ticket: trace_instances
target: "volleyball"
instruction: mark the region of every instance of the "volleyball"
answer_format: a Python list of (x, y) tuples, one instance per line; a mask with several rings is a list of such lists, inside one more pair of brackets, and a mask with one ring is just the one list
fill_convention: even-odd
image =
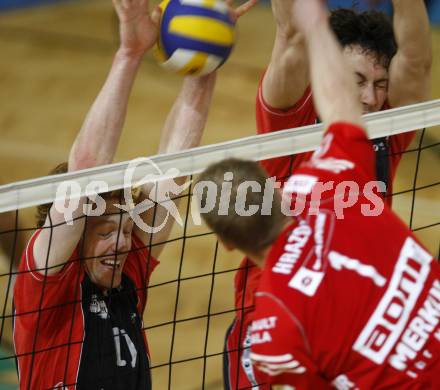
[(221, 0), (165, 0), (160, 5), (162, 12), (160, 24), (160, 35), (155, 50), (155, 55), (161, 65), (165, 68), (181, 75), (202, 75), (210, 73), (222, 65), (230, 55), (235, 41), (235, 21), (231, 18), (226, 3)]

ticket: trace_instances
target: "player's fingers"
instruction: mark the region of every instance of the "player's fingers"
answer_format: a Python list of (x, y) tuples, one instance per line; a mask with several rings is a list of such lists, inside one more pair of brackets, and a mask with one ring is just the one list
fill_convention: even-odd
[(157, 26), (159, 26), (162, 11), (161, 8), (158, 6), (157, 6), (152, 10), (151, 15), (151, 19), (153, 23)]
[(113, 5), (115, 9), (117, 14), (120, 15), (123, 9), (122, 1), (120, 0), (113, 0)]
[(257, 4), (258, 0), (248, 0), (243, 4), (236, 8), (235, 12), (237, 19), (246, 13)]
[(121, 10), (122, 6), (121, 0), (113, 0), (113, 4), (115, 9), (119, 12)]
[(122, 2), (122, 6), (125, 8), (127, 8), (131, 6), (132, 1), (130, 0), (121, 0)]

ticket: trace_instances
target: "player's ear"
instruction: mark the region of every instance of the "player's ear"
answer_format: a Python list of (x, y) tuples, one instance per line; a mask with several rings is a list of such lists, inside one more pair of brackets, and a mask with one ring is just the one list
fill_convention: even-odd
[(220, 243), (224, 246), (227, 251), (232, 251), (236, 249), (236, 247), (231, 243), (226, 240), (225, 240), (219, 236), (217, 236)]

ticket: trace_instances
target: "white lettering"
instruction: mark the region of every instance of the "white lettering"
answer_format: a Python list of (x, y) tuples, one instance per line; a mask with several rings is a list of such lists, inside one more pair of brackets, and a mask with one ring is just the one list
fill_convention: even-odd
[(230, 201), (232, 186), (233, 173), (231, 172), (225, 172), (224, 175), (224, 182), (222, 183), (219, 204), (218, 215), (229, 215), (229, 211)]
[(253, 345), (266, 343), (267, 342), (271, 342), (272, 340), (272, 339), (269, 332), (268, 331), (264, 331), (260, 333), (253, 333), (251, 336), (251, 342)]
[[(412, 238), (408, 236), (402, 248), (391, 279), (387, 289), (380, 302), (367, 324), (360, 334), (353, 347), (354, 350), (378, 364), (382, 364), (393, 348), (406, 326), (412, 310), (415, 305), (430, 271), (430, 264), (432, 260), (432, 256), (427, 252)], [(378, 335), (381, 336), (379, 340)], [(380, 342), (374, 342), (380, 340)]]
[(131, 357), (131, 368), (135, 368), (136, 365), (137, 353), (136, 347), (124, 329), (120, 329), (117, 327), (112, 327), (113, 331), (115, 347), (116, 351), (116, 363), (118, 367), (125, 367), (127, 363), (126, 360), (122, 359), (121, 353), (120, 338), (121, 334), (123, 336), (127, 344)]
[[(358, 200), (360, 191), (359, 186), (356, 182), (350, 181), (342, 181), (337, 185), (335, 190), (334, 205), (334, 209), (337, 219), (344, 219), (344, 209), (352, 207)], [(348, 190), (348, 195), (346, 198), (347, 188)]]
[(273, 272), (277, 273), (286, 274), (286, 275), (290, 274), (294, 266), (302, 254), (302, 250), (306, 244), (312, 233), (311, 227), (307, 225), (304, 221), (301, 221), (299, 226), (295, 228), (289, 236), (286, 244), (284, 248), (285, 253), (281, 255), (279, 259), (272, 269)]
[(270, 316), (272, 317), (261, 318), (263, 319), (253, 321), (252, 324), (252, 331), (270, 330), (271, 329), (275, 328), (276, 326), (277, 317), (275, 316)]
[(73, 225), (73, 214), (75, 210), (77, 210), (79, 205), (81, 192), (81, 188), (78, 182), (71, 180), (73, 181), (63, 181), (57, 188), (56, 195), (56, 199), (54, 203), (54, 207), (59, 213), (63, 214), (67, 225)]
[(384, 182), (378, 181), (371, 181), (365, 184), (363, 193), (366, 199), (370, 201), (373, 207), (367, 204), (361, 204), (361, 211), (362, 215), (367, 216), (379, 216), (382, 212), (384, 208), (384, 202), (382, 198), (377, 195), (375, 191), (379, 192), (386, 193), (386, 186)]
[(85, 194), (96, 206), (93, 210), (93, 204), (88, 203), (83, 205), (83, 210), (84, 214), (90, 217), (95, 216), (100, 216), (104, 214), (106, 209), (106, 201), (98, 194), (100, 193), (108, 191), (108, 184), (103, 181), (93, 181), (86, 186)]
[(416, 356), (416, 352), (414, 351), (404, 343), (399, 343), (396, 348), (396, 353), (390, 357), (389, 362), (394, 368), (400, 371), (403, 371), (407, 366), (407, 361), (410, 360), (414, 359)]
[(331, 251), (328, 256), (331, 265), (334, 269), (339, 271), (344, 268), (348, 270), (354, 271), (363, 277), (372, 279), (377, 286), (382, 287), (386, 284), (386, 279), (377, 271), (375, 267), (368, 265), (362, 264), (359, 260), (350, 258), (339, 253), (335, 251)]
[(312, 190), (313, 186), (317, 183), (318, 179), (316, 176), (297, 174), (299, 175), (292, 175), (287, 182), (284, 187), (286, 192), (302, 194), (304, 195), (309, 194)]
[(311, 197), (310, 204), (308, 211), (309, 216), (310, 215), (318, 215), (320, 206), (320, 203), (323, 196), (322, 195), (324, 192), (333, 190), (334, 185), (334, 181), (329, 181), (324, 183), (320, 182), (319, 182), (314, 185)]
[(235, 210), (238, 215), (244, 217), (251, 216), (257, 213), (259, 209), (259, 205), (249, 205), (246, 211), (246, 204), (248, 189), (250, 188), (252, 192), (261, 192), (261, 186), (258, 182), (248, 181), (244, 182), (240, 183), (237, 189), (237, 193), (235, 206)]
[(401, 339), (396, 348), (395, 352), (390, 358), (390, 364), (398, 370), (405, 370), (407, 367), (407, 361), (415, 358), (418, 352), (422, 350), (432, 332), (438, 324), (440, 320), (440, 302), (434, 298), (438, 293), (440, 285), (439, 281), (435, 280), (422, 307), (418, 310), (417, 315), (413, 318), (408, 327), (403, 334)]

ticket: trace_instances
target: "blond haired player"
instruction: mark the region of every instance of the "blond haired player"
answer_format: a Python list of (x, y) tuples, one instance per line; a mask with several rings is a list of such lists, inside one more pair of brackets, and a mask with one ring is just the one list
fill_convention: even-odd
[[(122, 190), (101, 195), (105, 205), (105, 214), (85, 218), (85, 207), (89, 201), (83, 198), (67, 223), (65, 214), (59, 211), (64, 206), (63, 202), (40, 209), (41, 226), (32, 237), (22, 258), (14, 292), (15, 314), (14, 335), (21, 389), (151, 389), (150, 366), (147, 342), (142, 326), (142, 317), (146, 304), (149, 279), (171, 228), (173, 218), (168, 218), (164, 227), (154, 235), (135, 224), (129, 214), (114, 205), (125, 204)], [(148, 0), (113, 0), (119, 18), (121, 42), (108, 77), (93, 105), (71, 149), (67, 166), (69, 172), (112, 163), (123, 127), (129, 96), (144, 54), (151, 49), (158, 37), (158, 9), (150, 14)], [(216, 76), (212, 74), (201, 78), (186, 78), (162, 130), (159, 153), (173, 152), (198, 145), (205, 125)], [(140, 214), (142, 221), (151, 227), (161, 225), (166, 215), (166, 208), (158, 206)], [(146, 185), (139, 201), (147, 198), (150, 189)], [(235, 12), (239, 16), (245, 11), (239, 7)], [(99, 206), (97, 201), (90, 211), (95, 211)]]

